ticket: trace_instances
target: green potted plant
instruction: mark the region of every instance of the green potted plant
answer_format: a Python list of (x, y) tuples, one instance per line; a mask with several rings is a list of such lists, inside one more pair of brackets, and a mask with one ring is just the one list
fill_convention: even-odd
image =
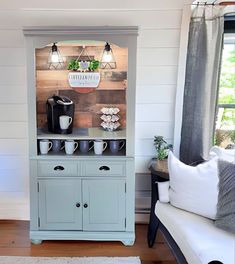
[(97, 60), (91, 60), (90, 63), (89, 68), (88, 66), (89, 71), (95, 71), (99, 68), (100, 62)]
[(73, 71), (77, 71), (79, 68), (79, 61), (77, 59), (73, 59), (69, 61), (67, 69)]
[(157, 160), (155, 164), (155, 169), (158, 171), (168, 172), (167, 159), (170, 147), (171, 149), (172, 147), (172, 145), (167, 143), (164, 139), (163, 136), (155, 136), (154, 139), (154, 145), (156, 149), (156, 160)]

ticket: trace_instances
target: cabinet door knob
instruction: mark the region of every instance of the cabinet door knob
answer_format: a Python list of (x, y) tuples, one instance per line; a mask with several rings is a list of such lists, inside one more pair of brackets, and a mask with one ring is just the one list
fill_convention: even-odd
[(64, 170), (64, 167), (62, 166), (58, 166), (54, 167), (55, 172), (56, 171), (60, 171)]
[(76, 207), (79, 208), (80, 207), (80, 203), (76, 203)]
[(107, 171), (111, 169), (107, 166), (102, 166), (98, 169), (100, 170), (103, 171), (101, 170)]
[(89, 205), (85, 203), (84, 206), (84, 208), (87, 208), (88, 206)]

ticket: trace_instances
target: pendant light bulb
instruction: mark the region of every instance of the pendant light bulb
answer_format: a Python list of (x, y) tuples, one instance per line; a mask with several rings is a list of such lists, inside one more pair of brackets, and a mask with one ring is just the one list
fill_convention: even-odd
[(62, 57), (60, 53), (56, 44), (57, 43), (53, 43), (52, 48), (51, 46), (51, 50), (48, 61), (49, 67), (49, 69), (58, 69), (58, 68), (62, 69), (64, 65), (64, 62)]
[(112, 54), (109, 53), (111, 52), (104, 51), (103, 57), (103, 61), (106, 62), (111, 62), (112, 60)]
[(59, 61), (59, 57), (57, 53), (55, 51), (53, 54), (52, 52), (51, 58), (51, 62), (54, 63), (58, 63)]
[(111, 69), (115, 69), (116, 67), (116, 62), (111, 48), (109, 43), (107, 42), (106, 41), (105, 47), (103, 51), (102, 57), (100, 63), (100, 68), (103, 69), (107, 68)]

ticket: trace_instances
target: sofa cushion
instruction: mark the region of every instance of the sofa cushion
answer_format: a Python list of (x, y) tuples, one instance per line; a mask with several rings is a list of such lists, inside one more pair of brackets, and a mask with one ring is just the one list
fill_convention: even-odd
[(194, 167), (187, 165), (183, 163), (174, 156), (171, 151), (168, 156), (168, 167), (170, 178), (170, 190), (169, 188), (170, 203), (175, 206), (182, 209), (207, 217), (215, 220), (217, 209), (216, 210), (218, 195), (218, 185), (217, 162), (218, 158), (216, 157), (208, 161)]
[(235, 162), (235, 149), (225, 149), (217, 146), (213, 146), (210, 150), (209, 154), (210, 158), (212, 158), (216, 156), (221, 159), (231, 162)]
[(217, 212), (215, 224), (218, 227), (231, 232), (235, 233), (235, 164), (222, 160), (218, 160), (219, 176), (219, 192), (217, 208)]
[(220, 261), (225, 264), (235, 264), (235, 235), (218, 228), (214, 226), (213, 220), (191, 213), (184, 211), (172, 206), (169, 204), (157, 202), (155, 209), (155, 213), (161, 222), (167, 229), (183, 253), (188, 263), (193, 264), (203, 264), (215, 260)]

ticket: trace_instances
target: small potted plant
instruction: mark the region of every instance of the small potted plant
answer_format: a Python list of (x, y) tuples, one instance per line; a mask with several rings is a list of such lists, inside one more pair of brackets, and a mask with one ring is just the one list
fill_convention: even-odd
[(79, 65), (79, 61), (77, 59), (73, 59), (69, 61), (67, 69), (73, 71), (77, 71), (78, 70), (80, 66)]
[(168, 172), (167, 159), (170, 147), (171, 149), (172, 147), (172, 145), (167, 143), (164, 139), (163, 136), (155, 136), (154, 139), (154, 145), (156, 149), (156, 157), (157, 163), (156, 161), (155, 169), (158, 171)]

